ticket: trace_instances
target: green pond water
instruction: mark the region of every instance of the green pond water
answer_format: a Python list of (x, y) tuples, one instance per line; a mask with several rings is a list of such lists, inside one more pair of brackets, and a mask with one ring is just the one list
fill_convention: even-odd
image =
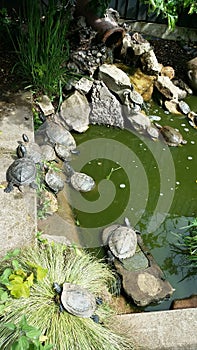
[[(176, 290), (170, 300), (145, 308), (146, 311), (168, 309), (173, 299), (188, 297), (192, 294), (197, 293), (197, 284), (196, 271), (188, 265), (185, 255), (174, 251), (181, 235), (188, 231), (181, 228), (187, 226), (197, 215), (197, 130), (192, 127), (184, 115), (172, 115), (164, 112), (162, 108), (152, 103), (148, 106), (147, 114), (161, 116), (160, 124), (172, 126), (180, 131), (187, 144), (179, 147), (168, 147), (165, 143), (151, 140), (127, 127), (125, 130), (100, 126), (91, 126), (85, 134), (74, 134), (80, 154), (71, 161), (75, 170), (84, 172), (95, 178), (96, 188), (85, 195), (69, 189), (69, 200), (74, 212), (79, 231), (79, 235), (83, 246), (94, 250), (102, 256), (103, 251), (101, 235), (103, 228), (114, 223), (123, 223), (125, 216), (129, 218), (131, 225), (141, 232), (146, 245), (163, 271), (167, 279)], [(197, 97), (193, 96), (186, 99), (192, 110), (197, 112)]]

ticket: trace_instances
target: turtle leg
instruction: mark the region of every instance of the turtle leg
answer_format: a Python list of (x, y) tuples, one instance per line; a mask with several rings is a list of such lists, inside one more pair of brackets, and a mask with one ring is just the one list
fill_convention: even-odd
[(4, 190), (4, 192), (9, 193), (13, 190), (14, 186), (13, 188), (13, 183), (11, 182), (9, 182), (7, 186)]
[(38, 189), (38, 185), (34, 182), (31, 182), (33, 183), (30, 183), (30, 187), (34, 189)]

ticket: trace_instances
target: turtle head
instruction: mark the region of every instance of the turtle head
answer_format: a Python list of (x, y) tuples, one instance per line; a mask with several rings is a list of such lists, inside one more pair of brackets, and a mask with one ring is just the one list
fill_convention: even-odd
[(20, 143), (17, 148), (16, 151), (16, 155), (17, 153), (18, 158), (22, 158), (26, 156), (27, 154), (27, 150), (24, 144)]
[(53, 285), (53, 287), (56, 292), (56, 293), (61, 294), (62, 290), (62, 287), (56, 282), (54, 282)]

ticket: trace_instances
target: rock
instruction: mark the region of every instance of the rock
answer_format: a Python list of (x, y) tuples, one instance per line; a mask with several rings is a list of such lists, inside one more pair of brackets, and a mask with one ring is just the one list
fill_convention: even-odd
[(156, 56), (153, 50), (151, 48), (151, 50), (141, 55), (140, 59), (142, 64), (142, 69), (144, 72), (153, 73), (159, 73), (161, 71), (161, 67), (157, 60)]
[(65, 121), (70, 130), (74, 130), (78, 132), (84, 132), (88, 129), (89, 125), (89, 117), (90, 109), (89, 104), (85, 96), (80, 93), (76, 91), (62, 103), (61, 110), (61, 116)]
[(175, 76), (175, 73), (174, 69), (170, 66), (162, 66), (161, 73), (161, 75), (166, 76), (168, 76), (171, 81)]
[(124, 127), (124, 120), (122, 114), (121, 106), (119, 102), (116, 98), (108, 89), (105, 84), (101, 81), (95, 81), (93, 85), (92, 93), (91, 97), (92, 103), (92, 110), (90, 116), (90, 123), (94, 124), (105, 125), (116, 126), (122, 128)]
[(42, 97), (41, 95), (40, 101), (38, 101), (36, 102), (39, 107), (45, 116), (47, 116), (53, 114), (55, 112), (54, 109), (53, 105), (52, 105), (51, 101), (47, 95), (43, 95)]
[(170, 100), (166, 100), (164, 103), (164, 104), (166, 108), (170, 113), (179, 115), (182, 113), (177, 109), (178, 105), (177, 102), (172, 100), (168, 101)]
[(66, 237), (64, 236), (56, 235), (42, 234), (42, 239), (46, 239), (50, 244), (52, 242), (59, 243), (63, 244), (67, 246), (71, 246), (72, 244), (70, 240)]
[(120, 69), (118, 68), (114, 65), (106, 64), (104, 64), (99, 67), (99, 74), (98, 72), (99, 79), (103, 81), (107, 87), (109, 89), (113, 92), (118, 94), (118, 92), (123, 90), (131, 88), (131, 85), (130, 80), (127, 74)]
[(165, 298), (170, 297), (174, 290), (171, 286), (168, 281), (163, 278), (163, 274), (159, 267), (154, 260), (150, 253), (148, 255), (145, 253), (146, 249), (143, 244), (142, 238), (138, 234), (138, 246), (144, 255), (144, 258), (141, 254), (139, 258), (135, 258), (135, 254), (132, 258), (125, 260), (136, 259), (140, 265), (133, 263), (129, 263), (124, 264), (116, 259), (114, 262), (117, 272), (121, 275), (122, 279), (123, 288), (125, 292), (128, 296), (132, 298), (136, 305), (141, 306), (146, 306), (153, 302), (157, 302)]
[(78, 81), (77, 81), (75, 85), (74, 84), (75, 89), (79, 91), (79, 92), (83, 94), (87, 94), (90, 90), (93, 84), (93, 80), (92, 79), (88, 79), (84, 77), (83, 77)]
[(155, 79), (156, 81), (156, 76), (154, 75), (148, 75), (144, 73), (138, 67), (134, 74), (130, 75), (129, 76), (131, 82), (135, 89), (143, 98), (145, 102), (150, 100), (152, 96), (154, 84)]
[(191, 60), (187, 62), (187, 64), (189, 83), (192, 89), (196, 92), (197, 92), (197, 57), (196, 57)]
[(182, 299), (177, 299), (173, 301), (170, 307), (171, 310), (179, 309), (192, 308), (197, 308), (197, 295), (191, 295), (190, 297)]
[(173, 84), (169, 77), (165, 76), (158, 76), (156, 82), (155, 80), (155, 85), (156, 87), (162, 95), (164, 95), (166, 99), (173, 100), (183, 99), (185, 98), (187, 94), (186, 91), (182, 90), (178, 87)]
[(123, 265), (125, 269), (130, 271), (144, 269), (148, 268), (149, 264), (149, 262), (147, 258), (140, 248), (138, 245), (135, 253), (132, 257), (121, 260)]

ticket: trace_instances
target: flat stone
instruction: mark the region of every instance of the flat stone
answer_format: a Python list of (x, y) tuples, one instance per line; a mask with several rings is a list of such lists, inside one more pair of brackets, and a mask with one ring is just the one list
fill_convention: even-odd
[[(124, 261), (119, 262), (116, 258), (114, 262), (117, 272), (121, 275), (123, 288), (126, 294), (131, 297), (135, 304), (139, 306), (146, 306), (153, 302), (157, 302), (165, 298), (170, 296), (174, 291), (169, 282), (163, 278), (163, 274), (161, 270), (150, 253), (146, 257), (148, 261), (148, 267), (134, 270), (128, 270), (125, 268)], [(138, 246), (145, 255), (146, 248), (143, 243), (142, 238), (138, 234)]]
[(84, 132), (88, 129), (89, 125), (89, 119), (90, 107), (86, 97), (84, 95), (77, 91), (75, 91), (72, 95), (67, 98), (62, 104), (61, 109), (61, 116), (65, 121), (66, 125), (68, 126), (70, 130), (74, 130), (78, 132)]
[(125, 269), (130, 271), (137, 270), (145, 269), (148, 267), (149, 263), (148, 259), (139, 247), (138, 245), (135, 253), (132, 257), (121, 260), (122, 263)]
[(124, 330), (128, 337), (132, 338), (135, 345), (142, 350), (197, 350), (197, 309), (184, 309), (182, 310), (163, 311), (151, 312), (147, 312), (127, 314), (115, 316), (111, 319), (111, 323), (118, 324), (120, 329)]
[(76, 82), (74, 86), (76, 90), (77, 90), (81, 93), (83, 94), (87, 94), (90, 90), (93, 84), (94, 79), (88, 79), (84, 77), (83, 77), (78, 81)]
[(36, 192), (29, 187), (22, 187), (22, 193), (16, 186), (11, 193), (5, 193), (4, 190), (7, 184), (6, 179), (6, 170), (16, 157), (16, 148), (18, 145), (18, 141), (21, 140), (21, 135), (24, 133), (28, 135), (30, 141), (34, 141), (33, 128), (33, 121), (31, 101), (31, 97), (30, 93), (9, 95), (2, 97), (0, 105), (0, 128), (1, 132), (0, 145), (0, 200), (2, 204), (0, 208), (0, 239), (2, 243), (0, 246), (0, 256), (4, 256), (7, 251), (26, 246), (34, 242), (35, 238), (37, 218), (36, 215)]
[(168, 76), (158, 76), (156, 82), (155, 80), (155, 84), (156, 88), (160, 91), (160, 93), (164, 95), (167, 99), (172, 100), (184, 99), (185, 98), (187, 94), (186, 91), (180, 89), (179, 87), (175, 86)]
[(50, 99), (47, 95), (43, 95), (41, 96), (39, 101), (37, 101), (37, 104), (45, 116), (47, 116), (53, 114), (55, 111)]
[(120, 69), (118, 68), (114, 65), (106, 64), (104, 64), (99, 67), (99, 77), (111, 91), (119, 93), (118, 92), (118, 91), (126, 89), (129, 89), (131, 86), (130, 80), (127, 74)]

